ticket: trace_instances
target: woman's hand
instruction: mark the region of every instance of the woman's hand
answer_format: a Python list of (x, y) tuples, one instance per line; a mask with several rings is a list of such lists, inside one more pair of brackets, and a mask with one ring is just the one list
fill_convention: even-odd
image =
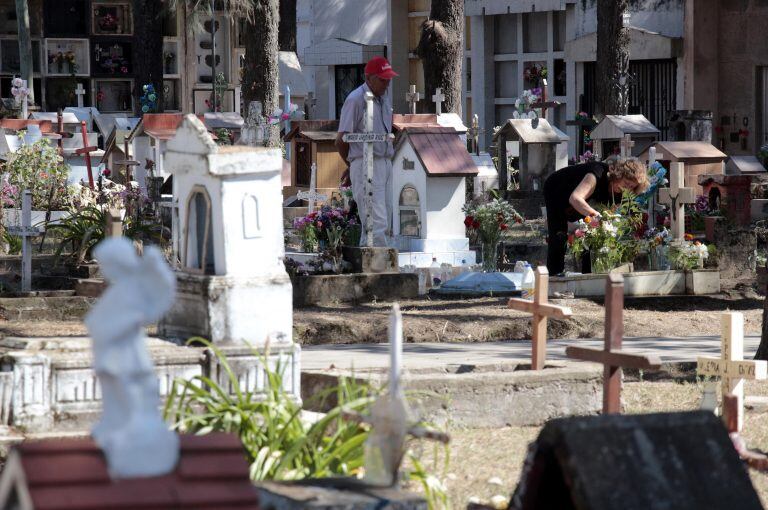
[(578, 212), (586, 216), (599, 216), (599, 213), (589, 205), (587, 201), (595, 191), (597, 180), (593, 174), (588, 173), (570, 195), (569, 204)]

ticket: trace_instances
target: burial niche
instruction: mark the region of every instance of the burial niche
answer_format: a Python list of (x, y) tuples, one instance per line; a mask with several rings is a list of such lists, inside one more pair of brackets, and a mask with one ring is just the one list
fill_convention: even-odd
[(418, 192), (414, 186), (410, 185), (405, 185), (402, 189), (400, 194), (399, 201), (400, 235), (412, 237), (420, 237), (420, 223), (419, 218), (420, 204)]
[(213, 239), (213, 234), (211, 230), (211, 200), (206, 190), (202, 187), (196, 185), (191, 192), (187, 204), (186, 232), (184, 269), (188, 271), (205, 274), (214, 274), (215, 270)]

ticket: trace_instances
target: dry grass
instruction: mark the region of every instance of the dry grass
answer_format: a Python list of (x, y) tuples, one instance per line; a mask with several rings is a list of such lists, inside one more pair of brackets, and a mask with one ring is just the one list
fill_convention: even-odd
[[(528, 445), (537, 438), (541, 427), (507, 427), (498, 429), (460, 429), (451, 431), (450, 464), (447, 471), (443, 472), (443, 478), (447, 486), (452, 508), (457, 509), (465, 508), (468, 499), (473, 496), (486, 500), (499, 494), (509, 497), (516, 487)], [(693, 383), (655, 382), (627, 382), (623, 394), (626, 413), (677, 411), (693, 410), (698, 408), (701, 392), (700, 385)], [(744, 438), (751, 449), (768, 450), (768, 421), (764, 412), (748, 411), (745, 420)], [(751, 478), (764, 506), (768, 509), (768, 475), (751, 471)], [(746, 388), (746, 395), (768, 395), (768, 382), (750, 382)], [(425, 459), (432, 461), (434, 454), (432, 449), (425, 451)]]

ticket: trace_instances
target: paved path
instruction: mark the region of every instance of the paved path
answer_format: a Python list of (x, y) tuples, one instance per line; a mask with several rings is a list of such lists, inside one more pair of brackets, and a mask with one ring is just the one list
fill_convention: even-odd
[[(496, 364), (511, 360), (530, 360), (531, 353), (530, 340), (509, 342), (465, 343), (408, 343), (404, 345), (403, 361), (406, 368), (417, 369), (459, 364)], [(326, 369), (331, 365), (343, 369), (352, 367), (358, 369), (388, 367), (388, 344), (339, 344), (334, 345), (304, 346), (302, 353), (302, 370)], [(645, 337), (624, 338), (623, 348), (633, 352), (659, 355), (663, 362), (695, 362), (698, 356), (720, 356), (720, 336), (696, 336), (671, 338)], [(564, 359), (565, 346), (572, 345), (602, 347), (603, 339), (565, 339), (549, 341), (548, 346), (548, 359)], [(756, 351), (760, 340), (759, 335), (745, 337), (745, 358), (751, 358)]]

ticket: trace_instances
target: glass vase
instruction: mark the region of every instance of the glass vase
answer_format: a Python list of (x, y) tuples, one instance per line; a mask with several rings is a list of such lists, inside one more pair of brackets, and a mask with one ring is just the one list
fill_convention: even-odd
[(671, 266), (669, 258), (669, 247), (660, 245), (654, 248), (652, 252), (652, 259), (653, 263), (652, 265), (652, 269), (657, 271), (670, 270)]
[(498, 251), (499, 239), (494, 239), (490, 240), (482, 241), (482, 268), (484, 272), (494, 272), (498, 271)]
[(602, 252), (598, 250), (590, 250), (591, 273), (607, 273), (614, 268), (617, 267), (616, 257), (610, 252)]

